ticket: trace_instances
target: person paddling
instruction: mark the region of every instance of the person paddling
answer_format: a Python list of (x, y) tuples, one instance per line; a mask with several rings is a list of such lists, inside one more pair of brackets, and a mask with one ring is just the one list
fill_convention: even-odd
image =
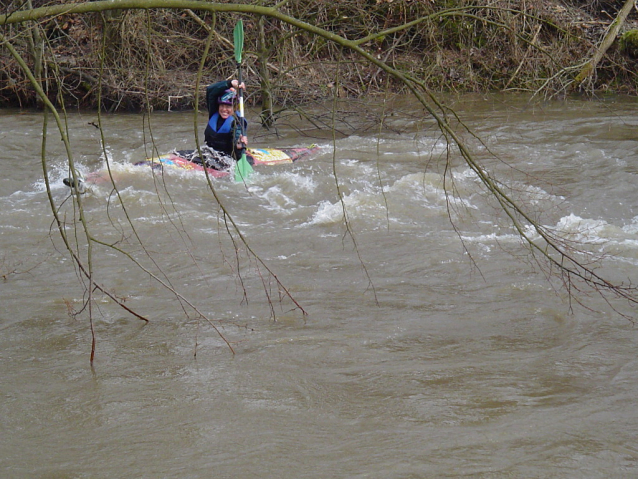
[(242, 117), (243, 130), (240, 124), (240, 117), (235, 110), (237, 92), (239, 88), (245, 90), (245, 84), (235, 80), (215, 82), (206, 88), (206, 103), (209, 114), (209, 118), (205, 131), (205, 144), (198, 150), (174, 150), (172, 153), (194, 163), (203, 164), (207, 167), (219, 170), (229, 170), (235, 162), (239, 161), (245, 150), (248, 140), (245, 134), (247, 130), (247, 121)]
[[(221, 81), (208, 86), (206, 92), (206, 101), (209, 114), (209, 120), (205, 130), (205, 142), (208, 147), (231, 158), (236, 162), (240, 159), (248, 142), (246, 134), (247, 128), (246, 120), (238, 116), (235, 111), (237, 92), (239, 88), (245, 89), (245, 85), (237, 80)], [(240, 124), (241, 120), (243, 124), (243, 129)]]

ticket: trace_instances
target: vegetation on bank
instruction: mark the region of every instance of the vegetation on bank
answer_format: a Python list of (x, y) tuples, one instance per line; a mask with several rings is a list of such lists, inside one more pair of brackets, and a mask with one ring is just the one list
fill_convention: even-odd
[[(231, 77), (234, 73), (232, 30), (238, 18), (245, 19), (245, 78), (250, 87), (249, 104), (286, 107), (313, 100), (376, 94), (406, 88), (385, 71), (335, 42), (268, 16), (184, 9), (109, 10), (98, 13), (65, 13), (43, 17), (35, 22), (0, 24), (0, 32), (25, 59), (52, 101), (71, 107), (96, 108), (99, 104), (107, 111), (154, 109), (188, 109), (193, 108), (197, 76), (203, 54), (207, 54), (203, 82)], [(588, 78), (575, 86), (573, 80), (599, 44), (625, 2), (621, 0), (482, 0), (345, 0), (334, 2), (315, 0), (257, 1), (243, 3), (275, 8), (285, 14), (358, 43), (360, 47), (397, 70), (422, 81), (431, 91), (507, 91), (564, 94), (570, 91), (636, 93), (638, 88), (635, 34), (630, 31), (637, 14), (633, 11), (617, 35), (623, 40), (614, 42)], [(34, 107), (41, 103), (24, 72), (4, 44), (0, 44), (0, 106)], [(12, 0), (5, 3), (6, 18), (23, 9), (83, 3), (78, 0)]]

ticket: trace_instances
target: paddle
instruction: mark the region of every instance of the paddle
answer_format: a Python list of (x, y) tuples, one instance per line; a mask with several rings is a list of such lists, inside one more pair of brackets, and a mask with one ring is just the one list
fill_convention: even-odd
[[(241, 67), (244, 38), (243, 24), (242, 20), (239, 20), (236, 25), (234, 31), (234, 43), (235, 55), (238, 71), (238, 80), (240, 86), (242, 82), (242, 72)], [(235, 182), (244, 182), (252, 174), (253, 170), (246, 157), (245, 148), (244, 149), (241, 158), (237, 163), (235, 170)], [(241, 135), (244, 136), (244, 110), (242, 89), (238, 87), (239, 93), (239, 119)]]

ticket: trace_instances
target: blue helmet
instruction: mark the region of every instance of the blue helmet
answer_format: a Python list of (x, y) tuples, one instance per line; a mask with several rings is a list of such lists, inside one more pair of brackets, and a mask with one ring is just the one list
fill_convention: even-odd
[(218, 104), (231, 105), (233, 105), (236, 97), (236, 93), (232, 90), (231, 89), (227, 89), (218, 99)]

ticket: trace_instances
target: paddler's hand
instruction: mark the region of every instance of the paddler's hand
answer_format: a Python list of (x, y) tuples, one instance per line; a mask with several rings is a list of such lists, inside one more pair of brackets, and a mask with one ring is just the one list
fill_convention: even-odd
[(241, 149), (246, 147), (248, 143), (248, 139), (247, 136), (243, 136), (243, 135), (239, 137), (239, 141), (237, 145), (238, 148)]
[(239, 80), (232, 80), (231, 83), (231, 87), (235, 89), (236, 89), (240, 88), (244, 90), (246, 89), (245, 84), (243, 81), (240, 85), (238, 81)]

